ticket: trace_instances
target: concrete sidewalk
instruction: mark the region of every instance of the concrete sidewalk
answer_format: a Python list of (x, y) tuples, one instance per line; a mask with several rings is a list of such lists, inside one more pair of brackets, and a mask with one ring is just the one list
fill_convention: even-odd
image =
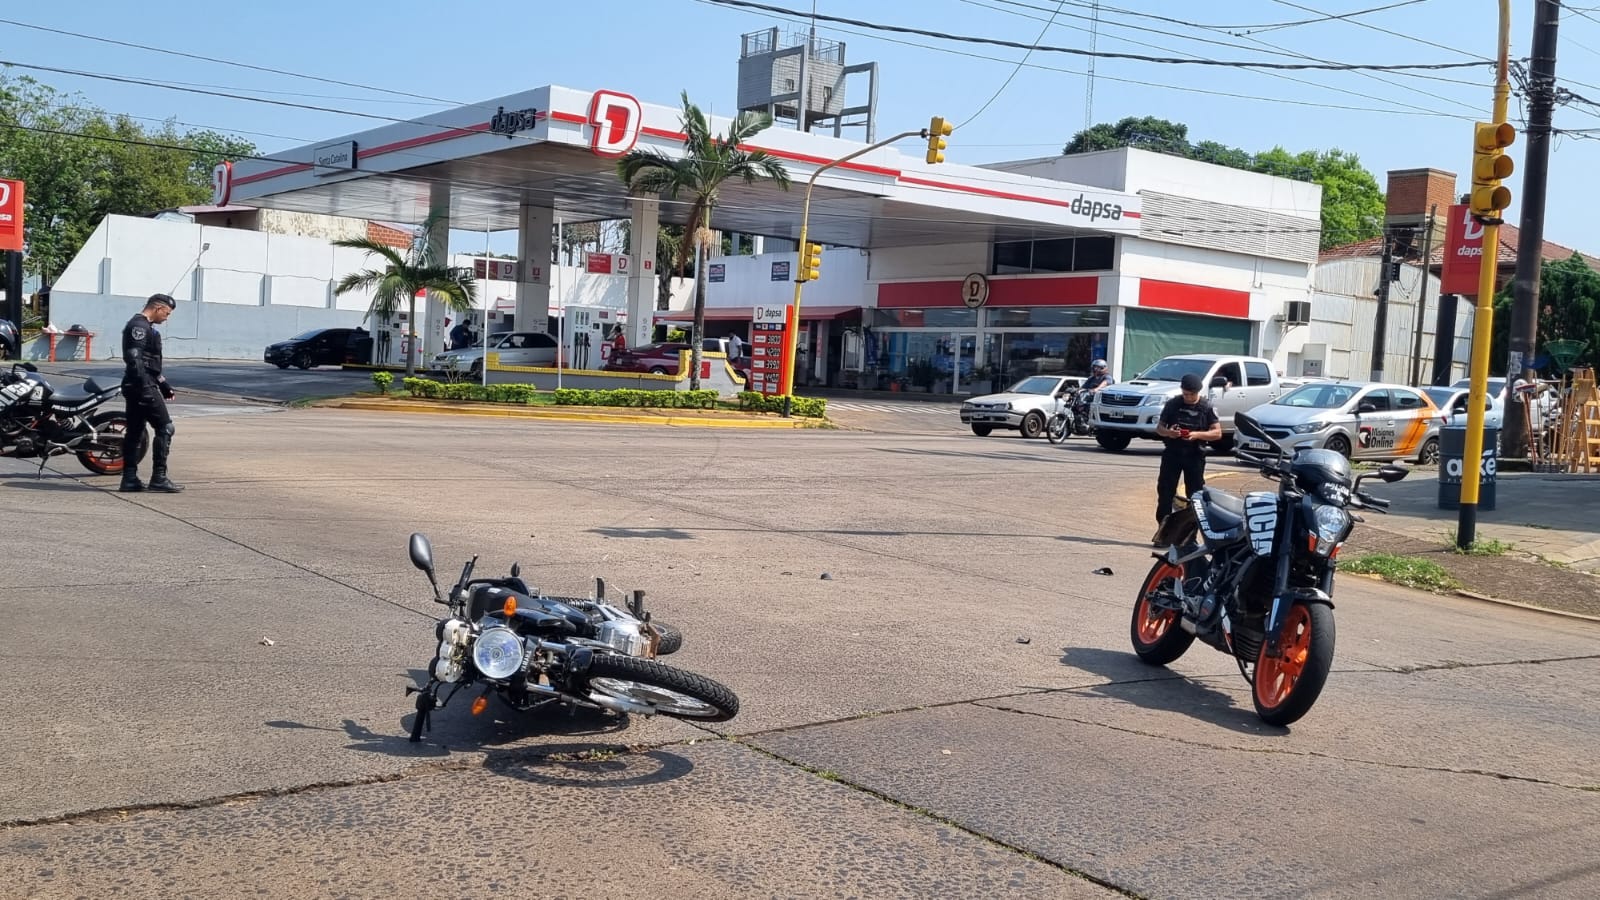
[[(1515, 549), (1591, 573), (1600, 573), (1600, 476), (1533, 473), (1500, 473), (1496, 483), (1496, 509), (1477, 511), (1477, 540), (1492, 539), (1515, 545)], [(1389, 485), (1369, 483), (1372, 493), (1393, 501), (1388, 516), (1376, 517), (1375, 526), (1422, 540), (1443, 541), (1454, 535), (1460, 512), (1439, 508), (1437, 471), (1421, 468), (1404, 481)]]

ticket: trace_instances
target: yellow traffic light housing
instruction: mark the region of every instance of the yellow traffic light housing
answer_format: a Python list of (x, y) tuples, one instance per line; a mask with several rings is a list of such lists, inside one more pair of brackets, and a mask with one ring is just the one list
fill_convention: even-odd
[(822, 245), (814, 243), (807, 243), (802, 250), (799, 261), (799, 269), (796, 280), (802, 282), (817, 280), (820, 276)]
[(1511, 158), (1505, 155), (1505, 149), (1514, 143), (1516, 134), (1514, 127), (1508, 123), (1479, 123), (1475, 124), (1475, 138), (1470, 207), (1473, 214), (1485, 218), (1499, 218), (1501, 213), (1509, 207), (1511, 202), (1511, 191), (1501, 184), (1502, 179), (1510, 176), (1515, 168)]
[(952, 134), (954, 128), (943, 117), (935, 116), (931, 120), (928, 132), (928, 149), (925, 159), (928, 164), (937, 164), (945, 161), (944, 151), (948, 145), (945, 138)]

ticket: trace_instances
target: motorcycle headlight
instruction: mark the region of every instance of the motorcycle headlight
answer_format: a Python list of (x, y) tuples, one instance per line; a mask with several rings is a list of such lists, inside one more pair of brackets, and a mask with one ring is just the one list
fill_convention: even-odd
[(1299, 424), (1292, 427), (1292, 431), (1296, 434), (1308, 434), (1320, 432), (1328, 428), (1331, 423), (1324, 421), (1314, 421)]
[(521, 638), (509, 628), (494, 627), (486, 629), (478, 638), (473, 649), (473, 661), (476, 668), (487, 678), (501, 680), (508, 678), (520, 670), (523, 662), (523, 643)]
[(1346, 535), (1352, 523), (1352, 519), (1346, 511), (1332, 505), (1317, 505), (1314, 510), (1312, 520), (1312, 532), (1316, 539), (1315, 552), (1320, 556), (1329, 556)]

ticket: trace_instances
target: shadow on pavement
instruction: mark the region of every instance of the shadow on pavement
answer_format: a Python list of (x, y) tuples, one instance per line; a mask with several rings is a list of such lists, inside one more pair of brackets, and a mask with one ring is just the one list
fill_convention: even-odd
[[(1289, 734), (1288, 730), (1265, 725), (1256, 715), (1253, 708), (1246, 709), (1236, 706), (1232, 695), (1179, 674), (1145, 665), (1130, 651), (1124, 653), (1089, 647), (1067, 647), (1061, 660), (1062, 664), (1105, 678), (1109, 683), (1062, 691), (1067, 694), (1095, 696), (1131, 704), (1156, 711), (1180, 713), (1207, 723), (1254, 735)], [(1194, 652), (1210, 649), (1196, 644)]]
[(554, 748), (537, 748), (492, 754), (486, 765), (495, 774), (545, 786), (562, 787), (615, 788), (663, 784), (686, 776), (694, 770), (694, 764), (685, 757), (660, 749), (637, 753), (618, 746), (614, 751), (591, 752), (590, 758), (565, 758), (571, 748), (560, 750), (564, 758), (553, 758), (540, 751)]

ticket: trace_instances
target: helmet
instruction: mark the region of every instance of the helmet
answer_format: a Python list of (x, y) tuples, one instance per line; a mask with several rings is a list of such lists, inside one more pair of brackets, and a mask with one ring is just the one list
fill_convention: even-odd
[(1103, 359), (1095, 359), (1091, 364), (1091, 369), (1099, 369), (1107, 367), (1107, 362)]
[(1290, 464), (1290, 472), (1298, 488), (1308, 493), (1324, 494), (1322, 487), (1327, 485), (1347, 491), (1353, 484), (1353, 475), (1349, 461), (1340, 453), (1330, 449), (1320, 448), (1303, 450), (1296, 454)]

